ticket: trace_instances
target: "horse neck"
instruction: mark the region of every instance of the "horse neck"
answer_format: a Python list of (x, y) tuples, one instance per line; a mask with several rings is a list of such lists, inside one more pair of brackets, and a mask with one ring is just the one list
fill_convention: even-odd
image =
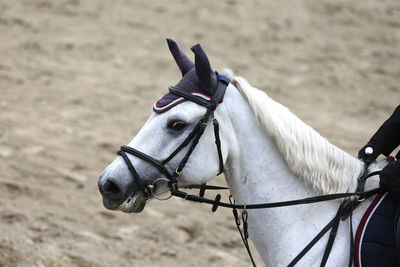
[(224, 135), (228, 137), (229, 149), (228, 156), (225, 168), (225, 175), (232, 194), (237, 201), (243, 203), (259, 203), (263, 201), (277, 201), (287, 198), (287, 196), (295, 197), (299, 197), (312, 194), (312, 188), (303, 183), (288, 167), (287, 163), (272, 139), (266, 135), (264, 131), (255, 118), (248, 104), (235, 87), (229, 86), (227, 89), (224, 102), (229, 104), (224, 106), (225, 111), (229, 116), (229, 127), (225, 127), (227, 122), (221, 127), (221, 131), (225, 131)]
[[(293, 172), (288, 165), (287, 161), (281, 152), (274, 139), (268, 135), (255, 117), (252, 110), (247, 102), (233, 85), (227, 88), (224, 102), (229, 104), (224, 106), (222, 112), (229, 114), (229, 124), (227, 119), (221, 130), (227, 129), (224, 135), (229, 137), (229, 152), (226, 164), (226, 178), (232, 194), (237, 203), (244, 204), (262, 203), (296, 199), (318, 194), (314, 187), (304, 182), (303, 178)], [(320, 214), (334, 215), (340, 203), (335, 200), (314, 205), (249, 211), (249, 228), (250, 236), (260, 254), (268, 266), (288, 265), (287, 261), (295, 257), (299, 251), (299, 244), (307, 244), (312, 236), (316, 235), (326, 225), (326, 218)], [(319, 258), (323, 250), (323, 245), (319, 244), (308, 253), (307, 259)], [(340, 236), (337, 242), (343, 247), (349, 242)], [(346, 254), (345, 250), (337, 253)], [(321, 244), (326, 244), (323, 239)], [(281, 249), (284, 245), (285, 249)]]
[[(263, 139), (267, 142), (271, 140), (282, 156), (290, 170), (305, 183), (312, 187), (318, 194), (327, 194), (351, 191), (355, 190), (357, 183), (357, 179), (363, 171), (363, 163), (330, 143), (310, 127), (303, 122), (286, 108), (271, 99), (263, 92), (251, 86), (245, 79), (238, 77), (233, 77), (233, 83), (241, 93), (234, 100), (241, 102), (240, 105), (244, 105), (248, 118), (253, 118), (258, 130), (262, 132), (259, 136), (258, 141)], [(254, 130), (251, 128), (249, 134)], [(231, 119), (236, 120), (235, 116)], [(241, 99), (240, 96), (246, 100)]]

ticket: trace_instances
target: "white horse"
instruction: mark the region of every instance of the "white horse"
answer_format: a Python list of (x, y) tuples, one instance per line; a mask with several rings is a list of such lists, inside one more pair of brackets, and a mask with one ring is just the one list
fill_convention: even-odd
[[(251, 86), (244, 78), (235, 76), (230, 71), (225, 70), (231, 81), (226, 90), (223, 102), (214, 110), (220, 126), (221, 147), (226, 180), (233, 198), (240, 204), (254, 204), (304, 198), (311, 196), (355, 191), (358, 179), (364, 171), (364, 163), (333, 145), (280, 104), (268, 97), (266, 93)], [(341, 202), (336, 200), (314, 204), (280, 208), (248, 210), (249, 236), (267, 266), (286, 266), (335, 215)], [(204, 115), (206, 108), (190, 101), (186, 101), (177, 105), (163, 113), (153, 113), (139, 132), (128, 145), (156, 158), (161, 159), (166, 158), (185, 138), (200, 118)], [(219, 169), (219, 161), (215, 146), (213, 128), (208, 126), (182, 172), (178, 177), (179, 184), (203, 183), (215, 177)], [(103, 203), (107, 208), (116, 209), (134, 192), (139, 191), (126, 164), (121, 157), (117, 157), (103, 172), (98, 183), (103, 195)], [(340, 223), (337, 236), (326, 266), (347, 266), (349, 255), (349, 220)], [(298, 266), (319, 266), (329, 235), (328, 233), (299, 261)], [(139, 158), (129, 155), (129, 159), (146, 182), (150, 182), (162, 176), (155, 168)], [(355, 230), (371, 200), (367, 199), (353, 212), (353, 227)], [(185, 154), (181, 152), (165, 166), (170, 170), (174, 170)], [(183, 131), (171, 132), (169, 128), (170, 122), (184, 122)], [(373, 177), (367, 182), (366, 189), (377, 187), (377, 178)], [(372, 164), (369, 170), (381, 169), (386, 162)]]

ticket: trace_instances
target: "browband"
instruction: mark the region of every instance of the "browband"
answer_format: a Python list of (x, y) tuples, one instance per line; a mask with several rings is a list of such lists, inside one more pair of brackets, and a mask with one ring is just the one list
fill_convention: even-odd
[(207, 100), (203, 98), (196, 96), (184, 91), (180, 90), (174, 86), (170, 86), (168, 87), (170, 92), (180, 96), (188, 100), (205, 107), (212, 110), (215, 110), (219, 102), (222, 102), (226, 87), (227, 87), (230, 81), (226, 76), (215, 73), (217, 74), (218, 82), (218, 86), (216, 90), (210, 100)]

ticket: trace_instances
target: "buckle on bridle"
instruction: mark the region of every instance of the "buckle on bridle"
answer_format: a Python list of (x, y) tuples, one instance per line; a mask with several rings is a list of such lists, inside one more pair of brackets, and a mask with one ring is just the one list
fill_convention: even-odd
[(175, 171), (176, 174), (179, 175), (182, 173), (182, 169), (181, 171), (178, 171), (179, 167), (177, 167)]
[(365, 195), (364, 197), (357, 199), (357, 202), (361, 203), (362, 202), (366, 200), (366, 199)]

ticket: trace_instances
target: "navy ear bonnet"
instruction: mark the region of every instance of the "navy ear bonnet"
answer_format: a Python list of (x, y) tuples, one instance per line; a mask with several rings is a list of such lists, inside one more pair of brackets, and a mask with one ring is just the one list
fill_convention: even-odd
[[(229, 85), (229, 80), (228, 78), (213, 71), (207, 56), (202, 47), (198, 44), (191, 48), (195, 55), (195, 64), (185, 55), (176, 42), (168, 38), (167, 40), (169, 48), (182, 74), (182, 79), (172, 88), (175, 90), (190, 94), (196, 98), (200, 98), (209, 101), (218, 87), (220, 81), (222, 81)], [(156, 113), (162, 113), (182, 102), (187, 101), (187, 99), (172, 92), (169, 92), (160, 99), (154, 104), (153, 109)], [(220, 104), (223, 100), (222, 96), (218, 102)]]

